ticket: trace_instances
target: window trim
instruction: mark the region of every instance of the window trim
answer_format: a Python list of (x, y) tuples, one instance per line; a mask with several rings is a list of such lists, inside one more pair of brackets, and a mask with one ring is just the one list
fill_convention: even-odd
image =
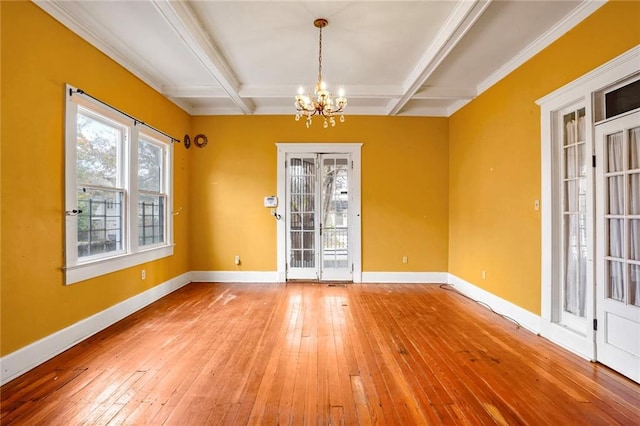
[[(170, 138), (147, 126), (141, 125), (131, 118), (77, 91), (75, 87), (67, 84), (65, 88), (66, 105), (65, 118), (65, 202), (66, 209), (65, 222), (65, 257), (63, 269), (65, 274), (64, 284), (68, 285), (169, 256), (173, 255), (173, 215), (170, 208), (173, 204), (173, 145)], [(124, 148), (127, 152), (124, 160), (123, 183), (125, 190), (124, 234), (123, 239), (124, 253), (120, 252), (110, 256), (82, 261), (77, 258), (77, 216), (67, 213), (77, 209), (76, 147), (77, 143), (77, 117), (79, 105), (124, 125), (129, 128), (128, 140)], [(131, 172), (137, 170), (138, 140), (141, 136), (166, 144), (166, 157), (163, 162), (166, 169), (163, 185), (166, 190), (165, 243), (148, 246), (138, 247), (137, 224), (137, 202), (138, 198), (137, 173)]]

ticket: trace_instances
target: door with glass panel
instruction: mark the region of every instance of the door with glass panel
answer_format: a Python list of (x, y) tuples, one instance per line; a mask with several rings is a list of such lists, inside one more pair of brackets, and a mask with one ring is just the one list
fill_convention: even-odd
[(604, 161), (597, 166), (596, 198), (597, 216), (596, 228), (597, 246), (597, 318), (598, 322), (597, 339), (597, 360), (640, 383), (640, 111), (596, 126), (596, 148), (598, 156)]
[(562, 145), (560, 157), (562, 181), (561, 194), (562, 217), (560, 223), (562, 230), (562, 264), (560, 286), (561, 305), (559, 322), (564, 326), (581, 333), (586, 333), (588, 312), (589, 288), (588, 282), (591, 278), (588, 268), (588, 229), (587, 225), (588, 211), (590, 164), (591, 157), (586, 136), (586, 116), (584, 107), (570, 108), (562, 112)]
[(348, 221), (349, 205), (350, 159), (348, 154), (287, 154), (287, 186), (286, 190), (287, 216), (287, 279), (307, 279), (352, 281), (351, 256), (349, 246), (349, 232)]

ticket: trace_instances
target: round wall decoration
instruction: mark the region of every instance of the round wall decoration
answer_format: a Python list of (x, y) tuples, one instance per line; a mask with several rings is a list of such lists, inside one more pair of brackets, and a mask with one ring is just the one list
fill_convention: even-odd
[(197, 134), (194, 138), (194, 145), (197, 147), (202, 148), (206, 146), (208, 142), (208, 139), (206, 135), (202, 134)]
[(188, 134), (185, 134), (184, 139), (184, 145), (186, 149), (189, 149), (191, 144), (191, 142), (190, 138)]

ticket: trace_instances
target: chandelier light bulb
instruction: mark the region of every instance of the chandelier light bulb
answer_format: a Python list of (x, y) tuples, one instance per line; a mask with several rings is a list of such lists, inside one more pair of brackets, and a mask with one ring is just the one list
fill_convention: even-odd
[(304, 90), (302, 86), (299, 86), (298, 90), (298, 94), (301, 95), (303, 95), (304, 94)]

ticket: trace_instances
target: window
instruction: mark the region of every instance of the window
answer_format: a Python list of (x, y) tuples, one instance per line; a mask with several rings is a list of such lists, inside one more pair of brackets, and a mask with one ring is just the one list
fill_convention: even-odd
[(67, 86), (66, 137), (66, 223), (65, 282), (69, 284), (167, 256), (173, 253), (171, 233), (171, 215), (168, 210), (171, 203), (172, 146), (169, 138), (82, 93), (77, 93), (71, 86)]

